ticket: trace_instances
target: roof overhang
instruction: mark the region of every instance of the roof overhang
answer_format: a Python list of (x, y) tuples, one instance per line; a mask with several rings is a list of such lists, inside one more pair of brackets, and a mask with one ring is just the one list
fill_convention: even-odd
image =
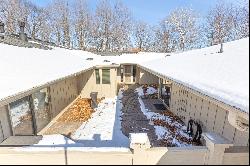
[(249, 113), (245, 112), (245, 111), (235, 107), (223, 102), (218, 100), (199, 91), (182, 84), (170, 78), (151, 69), (145, 67), (141, 65), (138, 65), (138, 67), (139, 67), (146, 71), (159, 77), (160, 78), (165, 79), (171, 82), (175, 85), (188, 90), (194, 94), (206, 100), (208, 100), (224, 109), (229, 112), (228, 114), (228, 118), (231, 125), (242, 131), (249, 131), (248, 127), (249, 125)]

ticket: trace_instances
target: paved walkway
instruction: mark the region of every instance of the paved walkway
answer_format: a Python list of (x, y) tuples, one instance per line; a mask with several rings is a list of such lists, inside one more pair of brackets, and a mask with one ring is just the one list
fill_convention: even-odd
[(149, 119), (141, 112), (140, 108), (140, 104), (138, 99), (138, 95), (134, 91), (136, 87), (132, 86), (127, 90), (123, 92), (122, 104), (123, 104), (122, 114), (121, 118), (122, 118), (121, 123), (122, 127), (122, 131), (124, 135), (129, 136), (129, 133), (147, 133), (152, 146), (160, 146), (160, 141), (157, 140), (157, 136), (155, 132), (154, 126), (149, 124)]

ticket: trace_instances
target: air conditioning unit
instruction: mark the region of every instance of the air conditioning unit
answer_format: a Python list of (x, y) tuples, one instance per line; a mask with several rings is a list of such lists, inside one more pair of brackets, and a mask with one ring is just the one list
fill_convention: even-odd
[(229, 123), (237, 129), (243, 132), (249, 132), (249, 120), (244, 118), (238, 114), (233, 112), (229, 112), (228, 119)]

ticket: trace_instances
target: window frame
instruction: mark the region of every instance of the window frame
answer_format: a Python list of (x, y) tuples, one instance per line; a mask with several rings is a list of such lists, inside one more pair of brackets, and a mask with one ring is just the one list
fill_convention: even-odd
[[(102, 84), (111, 84), (110, 71), (110, 69), (102, 69), (102, 77), (101, 81), (102, 79)], [(104, 74), (109, 73), (106, 75)], [(104, 72), (107, 71), (109, 72)], [(107, 80), (105, 79), (108, 78)]]
[(95, 69), (95, 73), (96, 83), (97, 85), (101, 84), (100, 70), (99, 69)]

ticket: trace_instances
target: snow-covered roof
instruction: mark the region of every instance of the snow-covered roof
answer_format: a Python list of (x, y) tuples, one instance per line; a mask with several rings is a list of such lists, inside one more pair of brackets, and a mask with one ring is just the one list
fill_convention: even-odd
[[(118, 61), (108, 56), (102, 56), (98, 55), (88, 52), (77, 50), (71, 50), (60, 48), (55, 47), (51, 50), (46, 50), (34, 48), (27, 48), (14, 46), (0, 43), (0, 101), (9, 97), (17, 94), (45, 84), (52, 81), (89, 69), (97, 65), (110, 65)], [(128, 59), (133, 60), (129, 62), (135, 62), (136, 58), (138, 61), (141, 57), (134, 58), (127, 56), (120, 59)], [(93, 58), (93, 60), (87, 60), (87, 58)], [(152, 58), (148, 56), (150, 61)], [(103, 61), (108, 60), (108, 63)]]
[(218, 53), (220, 49), (220, 45), (175, 54), (154, 60), (144, 63), (139, 63), (144, 67), (148, 68), (169, 78), (175, 81), (200, 92), (232, 106), (234, 106), (246, 112), (249, 112), (249, 38), (239, 40), (227, 43), (224, 44), (224, 53)]
[[(23, 48), (0, 43), (0, 100), (27, 90), (47, 83), (88, 69), (97, 65), (117, 63), (135, 63), (152, 70), (191, 88), (225, 103), (239, 108), (246, 112), (249, 112), (249, 38), (245, 38), (234, 42), (224, 43), (224, 53), (218, 53), (220, 46), (216, 46), (179, 53), (171, 54), (171, 56), (164, 56), (167, 54), (153, 53), (125, 54), (118, 56), (101, 56), (90, 53), (77, 50), (69, 50), (61, 48), (54, 48), (51, 50), (44, 50), (33, 48)], [(86, 60), (88, 58), (94, 58), (93, 62)], [(110, 61), (104, 64), (105, 59)]]
[[(98, 56), (91, 53), (79, 51), (62, 49), (60, 48), (55, 48), (52, 50), (45, 50), (33, 48), (26, 48), (13, 46), (0, 43), (0, 100), (9, 96), (25, 91), (34, 87), (39, 86), (63, 77), (76, 73), (94, 66), (96, 64), (100, 64), (101, 59), (97, 58)], [(85, 59), (89, 57), (94, 57), (94, 60), (90, 62)]]

